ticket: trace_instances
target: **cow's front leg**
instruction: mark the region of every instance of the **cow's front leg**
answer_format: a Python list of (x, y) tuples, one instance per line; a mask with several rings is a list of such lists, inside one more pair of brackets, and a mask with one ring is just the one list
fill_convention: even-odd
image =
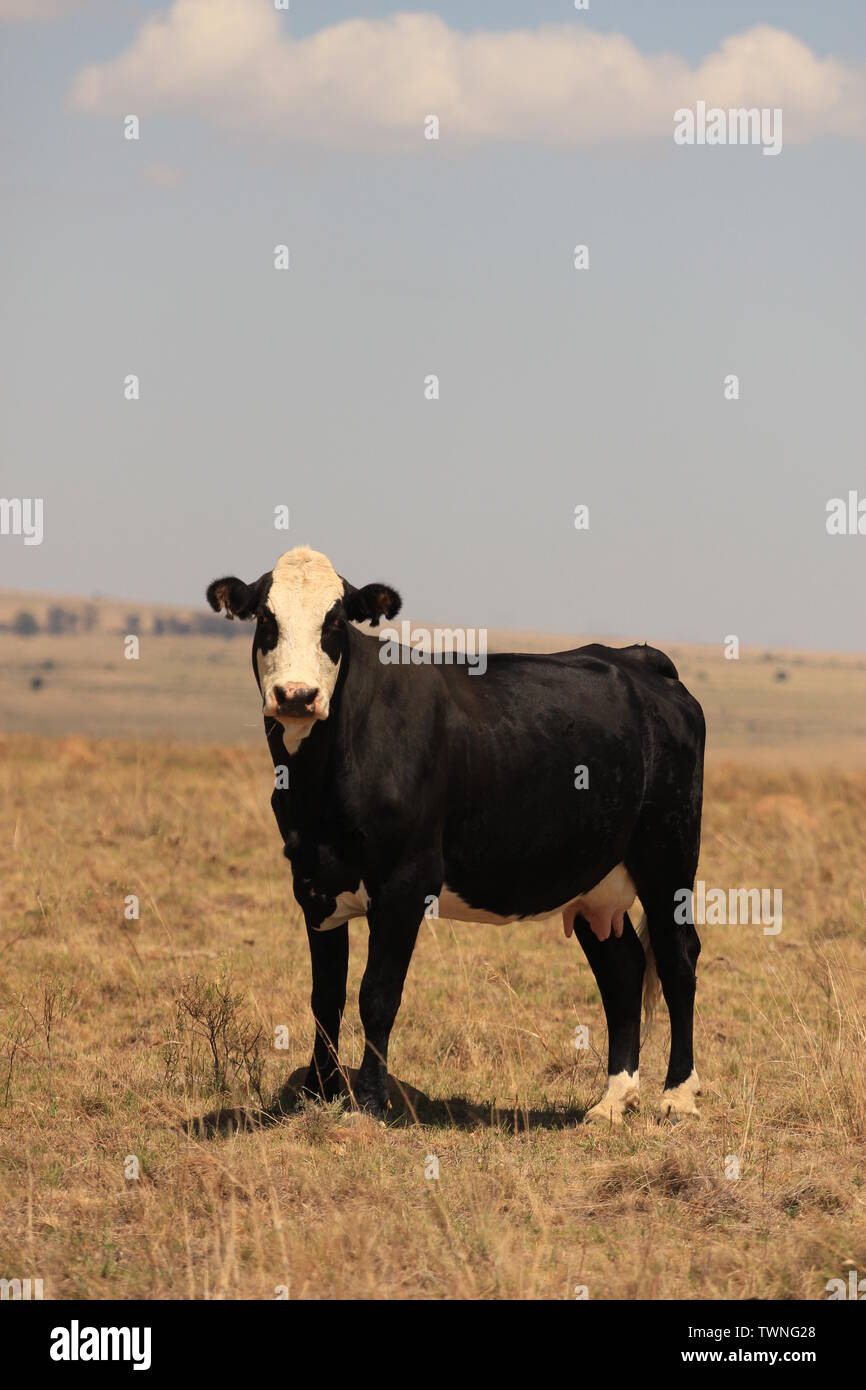
[(306, 1090), (327, 1100), (333, 1099), (340, 1089), (340, 1076), (338, 1060), (339, 1030), (345, 1006), (349, 950), (348, 923), (323, 931), (307, 926), (312, 968), (312, 985), (311, 1004), (316, 1030), (312, 1057), (305, 1086)]
[(370, 931), (367, 963), (359, 994), (360, 1015), (365, 1035), (365, 1049), (355, 1085), (355, 1099), (360, 1108), (379, 1118), (383, 1117), (388, 1104), (387, 1059), (390, 1034), (400, 1005), (404, 983), (425, 907), (425, 897), (438, 891), (439, 883), (431, 889), (429, 881), (422, 887), (416, 879), (412, 885), (392, 884), (375, 892), (367, 912)]

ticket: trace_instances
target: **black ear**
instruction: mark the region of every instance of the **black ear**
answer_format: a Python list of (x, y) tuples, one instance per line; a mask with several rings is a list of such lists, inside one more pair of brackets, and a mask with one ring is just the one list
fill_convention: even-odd
[(206, 592), (207, 601), (215, 612), (225, 611), (228, 618), (248, 619), (253, 617), (259, 602), (259, 584), (249, 585), (235, 577), (225, 577), (210, 584)]
[(349, 619), (357, 622), (368, 621), (375, 627), (383, 616), (390, 620), (400, 611), (401, 599), (396, 590), (389, 586), (381, 583), (370, 583), (358, 590), (344, 579), (344, 590), (343, 607)]

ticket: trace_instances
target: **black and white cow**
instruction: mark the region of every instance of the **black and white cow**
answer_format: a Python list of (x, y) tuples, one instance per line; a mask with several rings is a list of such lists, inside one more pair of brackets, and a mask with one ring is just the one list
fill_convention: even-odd
[[(351, 624), (395, 617), (401, 602), (395, 590), (377, 582), (358, 589), (339, 576), (324, 555), (299, 546), (253, 584), (231, 577), (212, 582), (206, 593), (213, 610), (256, 622), (252, 665), (262, 697), (265, 728), (275, 768), (288, 767), (288, 788), (274, 791), (272, 803), (308, 931), (312, 963), (312, 1008), (317, 1032), (306, 1087), (324, 1098), (334, 1094), (339, 1080), (338, 1037), (346, 996), (349, 919), (368, 917), (368, 957), (358, 1000), (366, 1044), (355, 1088), (356, 1103), (379, 1117), (387, 1106), (387, 1048), (420, 924), (428, 904), (437, 898), (441, 916), (471, 922), (507, 922), (562, 914), (566, 935), (576, 934), (595, 974), (608, 1023), (608, 1090), (586, 1119), (618, 1122), (638, 1101), (638, 1068), (645, 955), (654, 959), (671, 1022), (671, 1048), (661, 1112), (694, 1114), (699, 1085), (692, 1058), (695, 971), (700, 945), (694, 925), (678, 922), (674, 894), (693, 885), (699, 851), (705, 728), (701, 708), (679, 681), (673, 662), (655, 648), (589, 646), (552, 655), (491, 654), (483, 676), (472, 678), (465, 664), (383, 664), (379, 641)], [(637, 934), (626, 914), (637, 895), (645, 911)], [(587, 768), (588, 785), (577, 789), (576, 768)]]

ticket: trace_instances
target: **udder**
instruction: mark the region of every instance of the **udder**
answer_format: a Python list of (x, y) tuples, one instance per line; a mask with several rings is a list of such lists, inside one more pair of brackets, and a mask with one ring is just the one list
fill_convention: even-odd
[(587, 921), (594, 935), (601, 941), (607, 940), (612, 932), (617, 939), (622, 936), (625, 912), (631, 907), (636, 895), (635, 885), (623, 864), (619, 864), (593, 888), (565, 906), (562, 911), (563, 929), (567, 938), (572, 935), (575, 917), (579, 915)]

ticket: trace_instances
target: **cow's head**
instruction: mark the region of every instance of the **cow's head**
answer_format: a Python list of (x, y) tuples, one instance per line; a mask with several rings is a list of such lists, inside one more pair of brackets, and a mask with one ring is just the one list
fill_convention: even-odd
[(295, 752), (316, 722), (327, 718), (345, 646), (347, 621), (369, 621), (375, 625), (382, 617), (393, 618), (399, 610), (401, 600), (395, 590), (383, 584), (369, 584), (358, 590), (338, 575), (326, 556), (305, 547), (297, 547), (282, 555), (272, 570), (250, 585), (232, 576), (217, 580), (208, 587), (207, 598), (214, 611), (224, 610), (229, 617), (256, 620), (253, 660), (262, 696), (264, 714), (282, 723), (287, 751)]

